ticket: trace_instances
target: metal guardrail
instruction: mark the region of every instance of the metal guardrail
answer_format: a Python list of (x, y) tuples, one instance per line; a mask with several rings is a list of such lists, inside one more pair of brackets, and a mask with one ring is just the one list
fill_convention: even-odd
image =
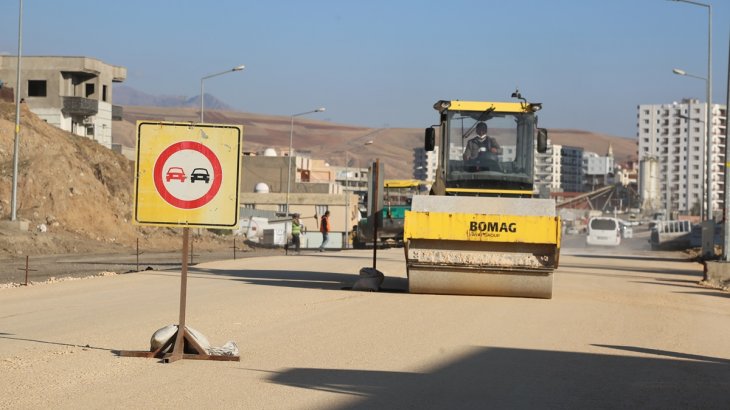
[(668, 221), (657, 221), (655, 224), (654, 229), (656, 229), (658, 233), (662, 234), (665, 233), (689, 233), (692, 229), (692, 225), (690, 221), (682, 220), (684, 221), (674, 220)]
[(669, 220), (671, 221), (656, 221), (652, 228), (649, 241), (653, 249), (686, 249), (691, 247), (691, 241), (692, 225), (690, 221)]

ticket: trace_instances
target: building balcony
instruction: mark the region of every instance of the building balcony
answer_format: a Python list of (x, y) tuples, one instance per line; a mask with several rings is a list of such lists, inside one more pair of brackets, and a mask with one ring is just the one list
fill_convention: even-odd
[(112, 120), (115, 121), (119, 121), (123, 120), (123, 107), (121, 106), (116, 105), (112, 105)]
[(86, 117), (96, 115), (98, 112), (98, 101), (96, 100), (80, 97), (63, 97), (63, 104), (62, 111), (65, 115), (86, 116)]

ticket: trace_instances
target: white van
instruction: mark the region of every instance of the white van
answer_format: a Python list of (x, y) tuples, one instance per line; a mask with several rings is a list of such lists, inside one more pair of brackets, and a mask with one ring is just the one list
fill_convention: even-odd
[(588, 226), (588, 232), (586, 240), (586, 244), (590, 246), (594, 245), (603, 246), (618, 246), (621, 242), (621, 230), (619, 220), (615, 218), (605, 217), (595, 217), (590, 219)]

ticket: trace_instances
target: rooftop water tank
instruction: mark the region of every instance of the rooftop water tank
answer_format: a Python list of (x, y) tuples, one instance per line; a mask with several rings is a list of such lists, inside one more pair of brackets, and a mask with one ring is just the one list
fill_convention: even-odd
[(254, 193), (268, 193), (270, 192), (270, 188), (269, 187), (266, 183), (260, 182), (256, 184), (254, 189)]

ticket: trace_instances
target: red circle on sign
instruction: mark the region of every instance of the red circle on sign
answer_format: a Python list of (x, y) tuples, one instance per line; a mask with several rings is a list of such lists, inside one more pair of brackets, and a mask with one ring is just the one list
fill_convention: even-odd
[[(209, 202), (215, 197), (219, 190), (222, 182), (222, 167), (215, 153), (203, 144), (192, 141), (183, 141), (174, 144), (165, 149), (156, 160), (153, 173), (154, 184), (158, 192), (166, 202), (178, 208), (185, 209), (194, 209), (203, 206)], [(184, 150), (193, 150), (198, 152), (205, 156), (211, 163), (213, 170), (213, 179), (211, 188), (202, 196), (193, 200), (185, 200), (176, 197), (168, 191), (163, 182), (163, 172), (164, 166), (168, 158), (175, 153)]]

